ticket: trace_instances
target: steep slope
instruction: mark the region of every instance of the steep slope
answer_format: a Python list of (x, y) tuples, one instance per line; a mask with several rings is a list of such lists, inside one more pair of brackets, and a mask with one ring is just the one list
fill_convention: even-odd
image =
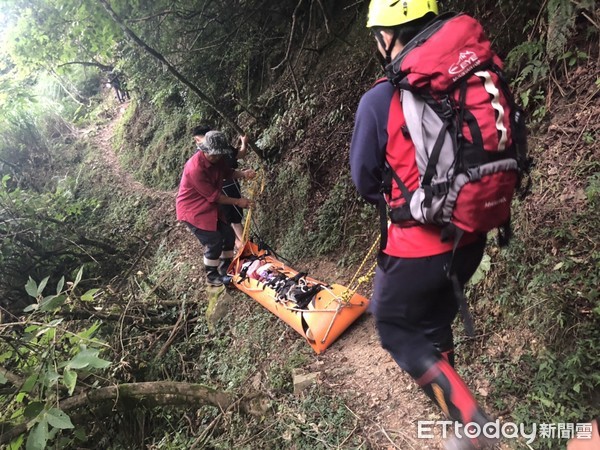
[[(473, 340), (463, 337), (458, 323), (458, 366), (476, 395), (495, 417), (521, 422), (574, 421), (579, 411), (589, 411), (593, 401), (586, 404), (582, 398), (598, 398), (598, 381), (589, 368), (596, 347), (593, 329), (598, 322), (597, 303), (597, 233), (590, 224), (597, 223), (598, 181), (598, 61), (592, 52), (588, 60), (564, 79), (549, 82), (546, 105), (531, 103), (534, 130), (530, 146), (538, 164), (533, 174), (532, 195), (515, 210), (516, 237), (508, 252), (490, 244), (488, 251), (492, 264), (478, 285), (469, 289), (480, 334)], [(377, 63), (367, 55), (372, 43), (357, 35), (344, 36), (359, 48), (353, 59), (345, 58), (353, 46), (346, 41), (314, 65), (301, 100), (294, 95), (289, 76), (271, 90), (286, 99), (268, 129), (262, 130), (258, 140), (279, 151), (264, 167), (266, 191), (258, 200), (255, 230), (298, 266), (320, 279), (347, 283), (377, 232), (375, 212), (358, 201), (347, 175), (347, 154), (354, 110), (359, 97), (371, 84)], [(360, 436), (373, 448), (432, 448), (440, 444), (440, 438), (425, 442), (417, 440), (417, 420), (440, 420), (441, 415), (380, 347), (372, 318), (367, 315), (357, 322), (323, 356), (311, 356), (303, 369), (321, 372), (322, 387), (342, 397), (356, 418), (355, 434)], [(162, 220), (174, 228), (164, 246), (180, 255), (177, 263), (184, 266), (199, 260), (199, 245), (185, 229), (175, 226), (172, 205), (164, 205)], [(586, 354), (568, 364), (585, 366), (574, 371), (559, 361), (580, 348)], [(291, 332), (279, 337), (288, 343), (300, 339)], [(551, 448), (559, 442), (544, 441), (535, 448)], [(256, 159), (246, 164), (262, 165)]]

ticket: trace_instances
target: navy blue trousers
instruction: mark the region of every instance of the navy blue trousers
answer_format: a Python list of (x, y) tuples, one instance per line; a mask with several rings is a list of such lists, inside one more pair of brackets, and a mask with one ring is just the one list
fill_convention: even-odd
[[(451, 325), (457, 314), (459, 307), (453, 286), (446, 273), (452, 257), (452, 252), (421, 258), (398, 258), (380, 253), (374, 283), (374, 290), (371, 306), (383, 348), (389, 352), (400, 367), (417, 380), (428, 370), (429, 361), (438, 359), (442, 353), (452, 350), (454, 345)], [(475, 272), (482, 258), (486, 240), (481, 240), (457, 249), (454, 258), (453, 265), (462, 287)]]

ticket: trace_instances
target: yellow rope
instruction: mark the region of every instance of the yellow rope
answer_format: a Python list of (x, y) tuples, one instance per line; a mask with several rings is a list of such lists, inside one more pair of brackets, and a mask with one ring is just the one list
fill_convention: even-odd
[[(252, 181), (251, 185), (249, 188), (249, 199), (253, 201), (263, 192), (265, 185), (265, 179), (262, 167), (257, 172), (256, 177)], [(248, 208), (244, 225), (242, 236), (242, 242), (245, 244), (249, 239), (251, 224), (251, 219), (253, 208)]]
[[(343, 304), (347, 304), (351, 298), (357, 291), (361, 284), (370, 282), (374, 275), (377, 264), (376, 260), (365, 275), (358, 277), (367, 262), (378, 247), (379, 243), (379, 238), (377, 238), (368, 251), (364, 258), (348, 285), (347, 289), (342, 293), (341, 298)], [(253, 201), (264, 191), (265, 181), (264, 171), (261, 167), (257, 172), (257, 176), (253, 179), (249, 189), (249, 198)], [(247, 209), (242, 236), (242, 243), (248, 242), (251, 226), (251, 220), (253, 208)]]
[(378, 237), (368, 251), (362, 261), (348, 285), (347, 289), (342, 294), (342, 299), (346, 304), (357, 291), (361, 284), (366, 283), (371, 281), (374, 275), (377, 264), (376, 260), (364, 276), (359, 276), (368, 260), (369, 260), (376, 249), (378, 248), (380, 239)]
[(354, 283), (367, 261), (375, 250), (379, 244), (379, 238), (377, 238), (368, 251), (353, 277), (347, 286), (351, 287), (353, 283)]
[(247, 210), (244, 225), (242, 236), (242, 244), (240, 245), (244, 246), (246, 242), (247, 242), (249, 238), (250, 228), (251, 218), (252, 208), (251, 208)]

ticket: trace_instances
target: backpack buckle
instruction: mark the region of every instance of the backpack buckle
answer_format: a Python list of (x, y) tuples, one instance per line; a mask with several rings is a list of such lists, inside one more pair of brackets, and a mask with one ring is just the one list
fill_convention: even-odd
[(478, 181), (480, 180), (482, 176), (481, 174), (480, 167), (475, 167), (467, 170), (467, 175), (469, 178), (470, 182)]
[(395, 224), (401, 224), (412, 220), (413, 218), (410, 210), (410, 206), (406, 203), (399, 207), (389, 209), (389, 217), (391, 222)]
[(455, 114), (450, 98), (447, 96), (440, 102), (441, 108), (441, 117), (447, 121), (451, 121), (453, 118)]
[(436, 184), (431, 186), (432, 192), (434, 196), (443, 196), (449, 193), (450, 183), (446, 181), (446, 182)]
[(392, 169), (386, 161), (382, 170), (382, 178), (380, 184), (380, 194), (391, 194), (392, 188)]

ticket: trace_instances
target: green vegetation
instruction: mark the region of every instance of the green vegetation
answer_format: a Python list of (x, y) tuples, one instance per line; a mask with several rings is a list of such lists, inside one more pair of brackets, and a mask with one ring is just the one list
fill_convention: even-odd
[[(585, 159), (586, 147), (564, 146), (573, 153), (575, 161), (562, 168), (567, 173), (551, 175), (548, 185), (554, 195), (536, 213), (542, 217), (528, 217), (532, 210), (517, 212), (516, 222), (521, 224), (517, 239), (510, 248), (499, 254), (496, 268), (491, 271), (489, 285), (495, 287), (485, 294), (498, 305), (491, 309), (503, 317), (502, 328), (517, 336), (528, 336), (528, 342), (505, 361), (493, 361), (495, 373), (500, 374), (495, 380), (498, 390), (508, 395), (510, 399), (507, 405), (516, 421), (526, 423), (576, 423), (596, 413), (600, 375), (597, 370), (597, 357), (600, 340), (600, 312), (598, 300), (600, 253), (593, 243), (597, 236), (597, 224), (600, 217), (596, 198), (584, 196), (583, 189), (573, 186), (568, 194), (559, 178), (577, 179), (569, 173), (578, 173), (579, 180), (596, 180), (599, 167), (597, 163)], [(554, 226), (533, 228), (526, 225), (551, 218)], [(495, 322), (486, 327), (488, 331), (506, 335)], [(559, 163), (549, 158), (539, 164), (547, 169)], [(481, 316), (489, 314), (490, 301), (480, 309)], [(534, 202), (544, 194), (541, 190), (532, 194)], [(563, 201), (572, 202), (572, 208), (565, 208)], [(548, 448), (552, 448), (556, 443), (548, 443)]]

